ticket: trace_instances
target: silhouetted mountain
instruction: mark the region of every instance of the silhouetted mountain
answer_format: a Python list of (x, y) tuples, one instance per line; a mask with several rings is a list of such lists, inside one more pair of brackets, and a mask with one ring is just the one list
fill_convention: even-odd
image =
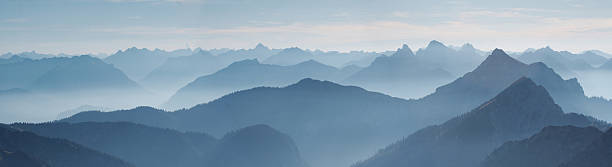
[(502, 144), (507, 141), (520, 139), (528, 137), (547, 126), (555, 125), (594, 126), (603, 128), (609, 126), (584, 115), (572, 114), (564, 114), (560, 107), (554, 102), (544, 87), (536, 85), (533, 81), (522, 77), (492, 99), (484, 103), (470, 112), (450, 120), (440, 125), (431, 126), (423, 129), (395, 143), (380, 151), (368, 160), (359, 163), (354, 167), (380, 167), (403, 166), (438, 167), (452, 166), (457, 167), (470, 167), (477, 166), (489, 153)]
[(70, 117), (71, 116), (80, 112), (87, 111), (100, 111), (104, 112), (107, 111), (111, 111), (112, 109), (104, 107), (98, 106), (87, 105), (83, 105), (76, 108), (67, 110), (62, 112), (58, 114), (56, 120), (58, 120)]
[(608, 167), (612, 165), (612, 129), (609, 129), (601, 136), (602, 137), (591, 144), (583, 151), (578, 153), (568, 161), (559, 166), (560, 167)]
[[(462, 77), (446, 85), (437, 88), (436, 92), (419, 100), (419, 104), (418, 108), (428, 113), (435, 120), (442, 121), (460, 114), (464, 111), (477, 107), (479, 103), (493, 97), (507, 87), (514, 81), (523, 76), (529, 77), (535, 82), (548, 90), (555, 101), (567, 112), (575, 112), (584, 113), (598, 117), (606, 115), (605, 109), (609, 107), (594, 107), (590, 106), (593, 101), (585, 96), (581, 86), (575, 79), (564, 80), (551, 69), (542, 63), (536, 63), (528, 65), (522, 63), (512, 58), (506, 54), (500, 49), (495, 49), (492, 54), (473, 71), (468, 73)], [(606, 101), (602, 103), (608, 104)]]
[(184, 167), (189, 167), (202, 166), (218, 140), (206, 134), (189, 132), (185, 133), (173, 130), (156, 128), (125, 122), (121, 122), (109, 123), (111, 122), (99, 123), (88, 122), (74, 124), (64, 123), (22, 124), (12, 124), (13, 127), (30, 131), (39, 135), (51, 138), (60, 138), (69, 140), (82, 145), (120, 158), (136, 166), (147, 167), (165, 167), (169, 166)]
[(124, 50), (125, 51), (120, 50), (114, 54), (107, 57), (103, 60), (116, 66), (119, 69), (126, 73), (130, 78), (134, 80), (138, 80), (143, 79), (146, 75), (152, 71), (157, 67), (162, 64), (170, 57), (187, 56), (194, 53), (189, 49), (177, 50), (169, 52), (157, 49), (151, 50), (145, 48), (139, 49), (135, 47)]
[(262, 62), (266, 64), (283, 65), (285, 66), (297, 64), (301, 62), (307, 61), (313, 59), (314, 57), (312, 54), (301, 49), (296, 47), (291, 47), (293, 48), (289, 48), (285, 49), (278, 53), (269, 57)]
[(211, 74), (229, 65), (232, 61), (229, 59), (219, 56), (215, 56), (205, 51), (200, 51), (189, 56), (184, 56), (169, 58), (162, 64), (149, 73), (141, 82), (146, 87), (159, 91), (171, 91), (174, 93), (179, 88), (185, 85), (200, 76)]
[(45, 163), (37, 159), (32, 158), (20, 151), (12, 152), (8, 151), (4, 151), (0, 149), (0, 167), (47, 167), (49, 166)]
[[(500, 147), (496, 149), (484, 160), (481, 166), (486, 167), (557, 167), (573, 158), (577, 154), (586, 150), (592, 143), (601, 139), (603, 133), (596, 128), (592, 127), (581, 128), (572, 126), (553, 126), (544, 128), (538, 133), (524, 140), (507, 142)], [(580, 166), (593, 166), (591, 165), (581, 164)]]
[(288, 66), (284, 66), (265, 64), (261, 64), (255, 59), (245, 60), (233, 63), (227, 67), (212, 74), (200, 77), (179, 90), (169, 99), (167, 103), (162, 106), (165, 108), (174, 109), (190, 107), (198, 104), (212, 100), (234, 91), (247, 89), (260, 86), (285, 86), (298, 81), (301, 79), (309, 77), (325, 80), (337, 80), (345, 77), (355, 72), (350, 70), (340, 70), (330, 66), (324, 65), (318, 62), (311, 60), (294, 65)]
[(199, 105), (190, 109), (168, 112), (143, 107), (129, 110), (110, 112), (83, 112), (63, 120), (67, 122), (110, 121), (129, 121), (153, 126), (192, 131), (206, 132), (218, 136), (228, 131), (256, 124), (267, 124), (289, 134), (296, 142), (301, 149), (305, 159), (314, 166), (347, 166), (356, 160), (369, 156), (372, 152), (390, 142), (398, 139), (408, 131), (429, 123), (421, 118), (425, 114), (411, 108), (412, 102), (369, 91), (356, 87), (339, 85), (331, 82), (308, 79), (304, 79), (295, 84), (281, 88), (260, 87), (233, 93), (208, 103)]
[[(379, 56), (371, 64), (347, 78), (344, 83), (361, 86), (367, 89), (397, 96), (409, 97), (419, 91), (425, 91), (420, 94), (421, 97), (429, 93), (437, 86), (452, 80), (454, 77), (448, 72), (438, 67), (423, 62), (420, 58), (415, 56), (411, 50), (407, 45), (403, 45), (402, 48), (397, 49), (396, 53), (390, 56)], [(413, 95), (418, 97), (420, 95)]]
[[(9, 158), (11, 165), (20, 166), (34, 165), (36, 166), (41, 165), (41, 162), (49, 166), (56, 167), (81, 167), (85, 166), (92, 167), (106, 167), (110, 166), (119, 167), (129, 167), (133, 166), (119, 159), (90, 149), (66, 140), (42, 137), (32, 133), (12, 128), (6, 125), (0, 125), (0, 151), (4, 152), (3, 154), (12, 154)], [(20, 160), (36, 160), (23, 162)], [(0, 159), (0, 164), (4, 163), (4, 161)]]
[(297, 147), (289, 136), (277, 131), (266, 125), (254, 125), (226, 134), (215, 148), (210, 158), (205, 166), (212, 167), (307, 167), (306, 163), (301, 158)]

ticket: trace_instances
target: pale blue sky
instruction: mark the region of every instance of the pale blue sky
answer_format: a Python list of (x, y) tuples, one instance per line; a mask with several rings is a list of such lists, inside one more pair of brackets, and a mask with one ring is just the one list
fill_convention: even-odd
[(404, 0), (400, 1), (386, 0), (313, 0), (309, 1), (267, 0), (0, 0), (0, 53), (29, 51), (34, 50), (45, 53), (67, 53), (112, 52), (134, 46), (138, 47), (172, 49), (191, 47), (214, 48), (250, 48), (261, 42), (274, 48), (297, 46), (303, 48), (346, 51), (351, 50), (366, 50), (375, 51), (392, 50), (405, 43), (414, 48), (424, 47), (428, 41), (436, 39), (447, 44), (458, 45), (468, 42), (481, 49), (503, 48), (507, 50), (521, 51), (530, 47), (538, 48), (550, 45), (553, 49), (575, 51), (594, 49), (612, 52), (612, 1), (604, 0), (523, 0), (505, 1), (477, 0)]

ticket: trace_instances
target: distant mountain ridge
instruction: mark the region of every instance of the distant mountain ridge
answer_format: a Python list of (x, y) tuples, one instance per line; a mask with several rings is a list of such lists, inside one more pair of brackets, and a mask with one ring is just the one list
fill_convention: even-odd
[[(131, 164), (119, 159), (71, 142), (66, 140), (60, 139), (42, 137), (30, 132), (26, 132), (19, 129), (16, 129), (4, 124), (0, 124), (0, 152), (4, 152), (1, 154), (13, 154), (10, 156), (20, 156), (18, 157), (9, 157), (10, 162), (7, 162), (9, 166), (24, 166), (28, 165), (39, 166), (39, 165), (56, 167), (81, 167), (85, 166), (96, 167), (106, 167), (110, 166), (119, 167), (134, 167)], [(0, 164), (4, 164), (4, 158), (0, 159)]]
[(610, 127), (609, 125), (585, 116), (576, 114), (565, 114), (549, 95), (544, 87), (538, 85), (528, 78), (521, 78), (496, 96), (470, 112), (452, 119), (442, 124), (425, 128), (389, 146), (365, 161), (359, 163), (354, 167), (381, 167), (404, 166), (439, 167), (451, 166), (460, 167), (477, 166), (492, 150), (507, 141), (524, 138), (536, 133), (546, 126), (556, 125), (595, 126), (602, 128)]
[[(481, 164), (482, 167), (514, 167), (518, 166), (525, 167), (557, 167), (569, 161), (582, 152), (586, 151), (589, 146), (601, 139), (603, 133), (596, 128), (591, 127), (558, 126), (544, 127), (540, 132), (526, 139), (507, 142), (491, 153)], [(584, 164), (580, 166), (592, 166)]]
[(120, 50), (104, 59), (105, 62), (115, 65), (119, 69), (126, 73), (131, 79), (136, 80), (141, 80), (149, 73), (154, 69), (163, 63), (166, 59), (171, 57), (186, 56), (193, 54), (193, 51), (190, 49), (185, 49), (170, 51), (170, 52), (158, 49), (152, 50), (145, 48), (139, 49), (134, 47), (123, 50)]
[(157, 128), (126, 122), (88, 122), (71, 124), (54, 122), (55, 123), (31, 124), (18, 123), (11, 126), (49, 137), (67, 139), (123, 159), (139, 167), (164, 167), (168, 166), (187, 167), (207, 166), (216, 167), (306, 167), (306, 163), (302, 160), (298, 149), (290, 137), (266, 125), (253, 125), (228, 133), (220, 140), (203, 133), (187, 132), (179, 132), (175, 130)]
[(121, 71), (113, 67), (113, 65), (107, 64), (99, 59), (85, 55), (66, 58), (68, 57), (47, 58), (36, 60), (26, 59), (22, 61), (14, 63), (0, 65), (0, 77), (4, 78), (3, 82), (0, 82), (1, 88), (24, 88), (32, 90), (45, 91), (74, 91), (84, 89), (140, 89), (140, 86), (135, 82), (131, 80)]
[(206, 51), (200, 51), (191, 55), (167, 58), (164, 63), (154, 69), (143, 78), (140, 82), (145, 86), (157, 91), (166, 90), (174, 91), (192, 81), (198, 77), (211, 74), (225, 67), (231, 63), (231, 59), (213, 55)]
[(278, 128), (296, 140), (296, 144), (301, 148), (304, 158), (314, 166), (319, 166), (323, 164), (333, 166), (348, 165), (361, 157), (366, 157), (372, 151), (386, 143), (398, 139), (408, 129), (404, 127), (415, 127), (422, 124), (419, 113), (403, 110), (411, 107), (411, 101), (391, 97), (383, 94), (367, 91), (357, 87), (340, 85), (330, 82), (311, 79), (303, 79), (299, 82), (289, 86), (280, 88), (260, 87), (236, 92), (205, 104), (201, 104), (190, 109), (168, 112), (147, 107), (111, 112), (83, 112), (61, 121), (68, 122), (85, 122), (128, 121), (152, 126), (191, 131), (205, 132), (218, 136), (230, 130), (239, 128), (252, 124), (266, 124)]
[[(572, 112), (583, 113), (599, 117), (606, 115), (605, 109), (609, 107), (609, 102), (603, 102), (597, 105), (590, 105), (597, 103), (597, 100), (585, 96), (582, 88), (576, 79), (565, 80), (544, 64), (543, 63), (525, 64), (509, 56), (502, 49), (496, 49), (473, 71), (468, 73), (454, 81), (446, 85), (437, 88), (435, 92), (419, 100), (421, 107), (417, 107), (429, 112), (440, 121), (460, 114), (451, 111), (466, 111), (477, 106), (481, 102), (493, 97), (500, 92), (514, 81), (524, 76), (528, 77), (537, 83), (545, 87), (558, 104), (567, 112)], [(446, 105), (433, 105), (435, 104), (448, 104)]]
[(309, 77), (324, 80), (336, 80), (339, 78), (343, 78), (351, 74), (356, 71), (349, 69), (343, 70), (330, 66), (322, 64), (313, 60), (305, 61), (294, 65), (284, 66), (265, 64), (261, 64), (258, 60), (254, 59), (235, 62), (224, 68), (212, 74), (200, 77), (191, 82), (177, 91), (162, 107), (169, 109), (177, 109), (190, 107), (201, 103), (209, 101), (235, 91), (247, 89), (260, 86), (285, 86), (298, 81), (301, 79)]

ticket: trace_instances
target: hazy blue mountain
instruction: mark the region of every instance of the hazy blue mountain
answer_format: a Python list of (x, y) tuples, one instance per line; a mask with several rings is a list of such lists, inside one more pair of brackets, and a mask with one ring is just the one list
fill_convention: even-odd
[(83, 56), (47, 58), (36, 60), (26, 59), (20, 62), (5, 64), (0, 64), (0, 77), (4, 78), (0, 83), (0, 89), (22, 88), (26, 88), (30, 90), (43, 91), (64, 91), (88, 89), (140, 89), (137, 84), (125, 76), (125, 74), (111, 65), (105, 63), (99, 59), (84, 55)]
[[(92, 167), (106, 167), (110, 166), (119, 167), (131, 167), (132, 165), (117, 158), (99, 152), (69, 141), (61, 139), (42, 137), (30, 132), (26, 132), (3, 124), (0, 127), (0, 151), (6, 153), (18, 153), (22, 160), (33, 159), (44, 163), (52, 167), (81, 167), (85, 166)], [(33, 165), (31, 161), (26, 162), (10, 162), (13, 163), (17, 163), (17, 166)], [(3, 163), (1, 159), (0, 164)]]
[(608, 167), (612, 165), (612, 129), (608, 129), (602, 136), (599, 140), (597, 140), (591, 144), (583, 151), (579, 152), (573, 157), (568, 161), (558, 167), (582, 167), (586, 166), (591, 167)]
[(296, 47), (291, 47), (293, 48), (288, 48), (284, 49), (278, 53), (271, 56), (265, 59), (262, 63), (267, 64), (281, 65), (285, 66), (297, 64), (301, 62), (307, 61), (312, 59), (315, 57), (309, 52), (308, 52)]
[(0, 64), (0, 77), (3, 78), (0, 82), (0, 89), (24, 88), (28, 87), (40, 77), (49, 71), (53, 69), (62, 63), (69, 60), (69, 58), (44, 58), (46, 59), (35, 60), (29, 59), (25, 59), (16, 63)]
[(606, 111), (612, 108), (610, 101), (586, 97), (580, 85), (576, 79), (565, 80), (544, 64), (542, 63), (535, 63), (528, 65), (518, 61), (507, 55), (500, 49), (495, 49), (492, 54), (473, 71), (444, 86), (437, 88), (435, 92), (419, 100), (419, 104), (418, 108), (430, 114), (431, 118), (441, 121), (445, 120), (477, 106), (484, 101), (493, 97), (507, 87), (514, 81), (524, 76), (528, 77), (538, 84), (543, 86), (548, 90), (555, 101), (567, 112), (585, 113), (603, 119), (611, 118), (610, 113)]
[(368, 66), (348, 77), (343, 83), (361, 86), (369, 90), (372, 90), (396, 96), (407, 97), (421, 97), (430, 93), (438, 86), (451, 81), (454, 77), (448, 71), (424, 62), (419, 57), (415, 56), (411, 50), (407, 45), (403, 45), (402, 48), (397, 49), (396, 53), (390, 56), (379, 56)]
[(57, 57), (71, 57), (71, 56), (63, 54), (56, 55), (52, 54), (48, 54), (38, 53), (35, 51), (30, 51), (30, 52), (12, 53), (8, 53), (1, 55), (0, 54), (0, 58), (10, 58), (14, 56), (16, 56), (29, 59), (39, 59)]
[(288, 66), (273, 65), (260, 63), (255, 59), (251, 59), (233, 63), (227, 67), (212, 74), (200, 77), (179, 90), (169, 99), (167, 103), (163, 105), (164, 108), (173, 109), (185, 108), (209, 101), (235, 91), (261, 86), (285, 86), (296, 82), (301, 79), (309, 77), (324, 80), (338, 80), (347, 76), (353, 73), (355, 69), (346, 69), (340, 70), (334, 67), (328, 66), (315, 61), (311, 60)]
[(598, 55), (593, 52), (586, 52), (579, 54), (575, 54), (565, 51), (554, 51), (550, 47), (546, 47), (529, 52), (525, 52), (517, 58), (526, 63), (531, 63), (542, 62), (548, 66), (552, 68), (558, 73), (566, 77), (570, 77), (577, 76), (576, 72), (587, 70), (591, 70), (595, 68), (593, 67), (599, 66), (607, 61), (605, 57)]
[(145, 48), (139, 49), (134, 47), (123, 50), (125, 51), (120, 50), (113, 54), (105, 58), (104, 61), (114, 65), (119, 69), (126, 73), (131, 79), (136, 80), (140, 80), (142, 79), (157, 67), (161, 65), (165, 62), (167, 58), (171, 57), (186, 56), (193, 54), (193, 52), (189, 49), (177, 50), (169, 52), (157, 49), (151, 50)]
[(355, 167), (381, 167), (404, 166), (437, 167), (445, 167), (449, 166), (460, 167), (470, 167), (477, 166), (490, 152), (507, 141), (520, 139), (528, 137), (536, 133), (546, 126), (556, 125), (595, 126), (605, 128), (609, 125), (585, 116), (576, 114), (565, 114), (559, 106), (553, 100), (544, 87), (538, 85), (528, 78), (521, 78), (515, 82), (492, 99), (484, 103), (470, 112), (449, 120), (442, 124), (425, 128), (387, 147), (368, 159), (355, 165)]
[[(596, 128), (592, 127), (556, 126), (544, 127), (540, 132), (528, 138), (523, 140), (506, 142), (500, 147), (496, 149), (484, 160), (481, 166), (486, 167), (556, 167), (570, 160), (579, 153), (585, 151), (589, 145), (601, 139), (603, 133)], [(583, 164), (579, 166), (593, 166)]]
[(612, 71), (612, 59), (611, 59), (599, 67), (600, 70), (607, 70)]
[(604, 57), (608, 58), (612, 58), (612, 55), (608, 53), (598, 50), (590, 50), (586, 52), (591, 52)]
[(378, 93), (372, 92), (356, 87), (339, 85), (331, 82), (308, 79), (304, 79), (297, 83), (286, 87), (278, 88), (260, 87), (233, 93), (208, 103), (202, 104), (187, 110), (181, 110), (173, 112), (167, 112), (146, 107), (112, 112), (83, 112), (63, 120), (67, 122), (108, 121), (129, 121), (153, 126), (192, 131), (206, 132), (218, 136), (230, 130), (236, 129), (254, 124), (265, 124), (275, 127), (291, 136), (296, 142), (303, 154), (305, 159), (314, 166), (348, 166), (356, 160), (369, 156), (372, 152), (390, 142), (397, 140), (407, 132), (430, 123), (420, 118), (426, 113), (419, 114), (419, 110), (412, 110), (410, 101), (392, 97)]
[(565, 51), (560, 52), (565, 55), (571, 60), (578, 61), (582, 61), (586, 62), (592, 66), (595, 67), (599, 66), (606, 62), (608, 59), (606, 57), (596, 53), (595, 51), (587, 51), (579, 54), (575, 54)]
[(5, 64), (17, 63), (27, 60), (27, 58), (25, 58), (18, 56), (14, 55), (9, 58), (0, 58), (0, 65)]
[(34, 60), (26, 59), (20, 62), (5, 64), (0, 64), (0, 86), (0, 90), (27, 90), (27, 92), (13, 93), (4, 93), (0, 98), (0, 120), (6, 123), (17, 121), (33, 121), (37, 122), (53, 120), (60, 112), (86, 104), (103, 104), (109, 107), (133, 107), (137, 105), (150, 104), (145, 101), (153, 98), (141, 87), (136, 83), (128, 78), (124, 73), (99, 59), (88, 56), (77, 56), (73, 57), (62, 57), (46, 58)]
[(414, 54), (421, 59), (422, 63), (427, 64), (431, 67), (440, 68), (445, 70), (456, 76), (462, 75), (468, 72), (476, 67), (485, 57), (481, 56), (475, 48), (470, 44), (466, 44), (462, 46), (459, 50), (455, 50), (446, 46), (440, 42), (433, 40), (428, 44), (426, 48), (420, 49)]
[[(339, 68), (346, 66), (360, 64), (358, 65), (366, 66), (370, 64), (375, 58), (382, 54), (376, 52), (354, 51), (347, 52), (331, 51), (326, 51), (316, 50), (312, 51), (308, 50), (313, 55), (313, 59), (320, 62)], [(358, 62), (362, 60), (364, 62)]]
[(32, 90), (50, 92), (79, 91), (95, 89), (116, 90), (137, 90), (141, 89), (137, 83), (131, 80), (121, 71), (113, 67), (113, 65), (107, 64), (99, 59), (84, 55), (82, 56), (67, 58), (60, 58), (65, 60), (58, 64), (52, 69), (40, 76), (31, 83), (30, 89)]
[(297, 147), (290, 137), (266, 125), (254, 125), (231, 132), (225, 135), (219, 142), (205, 166), (210, 167), (306, 167), (306, 164), (301, 157)]
[(184, 167), (189, 167), (202, 166), (217, 142), (215, 138), (206, 134), (190, 132), (179, 132), (174, 130), (149, 127), (142, 125), (124, 122), (111, 122), (99, 123), (87, 122), (74, 124), (64, 123), (20, 124), (14, 124), (11, 126), (21, 129), (32, 132), (45, 137), (66, 139), (82, 145), (120, 158), (136, 166), (145, 167), (165, 167), (169, 166)]
[(280, 52), (282, 50), (275, 49), (271, 49), (267, 47), (260, 43), (259, 43), (252, 49), (247, 49), (229, 50), (223, 53), (217, 54), (219, 56), (232, 62), (247, 59), (257, 59), (261, 61), (265, 60), (271, 56), (276, 54)]
[(179, 88), (194, 80), (198, 77), (211, 74), (225, 67), (231, 63), (231, 59), (224, 58), (220, 56), (215, 56), (208, 52), (204, 51), (200, 51), (189, 56), (184, 56), (168, 58), (165, 62), (151, 72), (140, 82), (146, 87), (158, 91), (170, 91), (174, 92)]

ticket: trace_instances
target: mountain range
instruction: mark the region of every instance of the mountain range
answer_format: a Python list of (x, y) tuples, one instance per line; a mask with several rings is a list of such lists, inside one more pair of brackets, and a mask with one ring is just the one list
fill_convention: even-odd
[(404, 45), (391, 56), (379, 56), (368, 66), (345, 79), (343, 83), (360, 86), (370, 90), (372, 90), (402, 97), (421, 97), (430, 93), (438, 86), (451, 81), (454, 77), (451, 73), (443, 69), (439, 66), (433, 66), (423, 61), (422, 58), (415, 56), (411, 49), (406, 45)]
[(378, 152), (377, 154), (366, 160), (353, 166), (356, 167), (380, 167), (403, 166), (440, 167), (450, 166), (461, 167), (478, 166), (483, 159), (492, 151), (507, 141), (525, 138), (531, 136), (547, 126), (555, 125), (594, 126), (603, 129), (609, 127), (609, 124), (581, 115), (564, 113), (549, 94), (544, 87), (538, 85), (530, 79), (522, 77), (492, 99), (484, 103), (470, 112), (449, 120), (441, 124), (428, 127), (420, 130)]
[(279, 88), (261, 87), (235, 92), (213, 101), (188, 109), (169, 112), (146, 107), (110, 112), (82, 112), (66, 119), (60, 120), (66, 122), (87, 122), (128, 121), (153, 126), (190, 131), (207, 132), (217, 137), (230, 130), (254, 124), (266, 124), (278, 128), (293, 138), (301, 149), (305, 159), (314, 166), (327, 165), (334, 166), (350, 165), (356, 159), (367, 157), (370, 152), (389, 142), (399, 139), (404, 132), (409, 131), (420, 124), (424, 124), (419, 117), (419, 113), (409, 111), (412, 102), (351, 86), (343, 86), (331, 82), (308, 79), (304, 79), (289, 86)]
[(530, 63), (542, 62), (548, 66), (554, 69), (556, 72), (565, 77), (574, 77), (578, 75), (577, 72), (588, 70), (592, 70), (606, 62), (607, 58), (590, 51), (578, 54), (574, 54), (566, 51), (556, 51), (548, 47), (537, 49), (537, 50), (525, 52), (518, 57), (519, 60), (525, 63), (532, 64)]
[[(605, 115), (605, 107), (609, 102), (585, 97), (576, 79), (564, 80), (551, 69), (541, 62), (527, 65), (512, 58), (498, 48), (473, 71), (444, 86), (437, 88), (436, 92), (421, 99), (405, 100), (367, 91), (361, 88), (310, 79), (304, 79), (295, 84), (280, 88), (255, 88), (232, 93), (210, 102), (198, 105), (193, 108), (170, 112), (148, 108), (140, 108), (111, 112), (84, 112), (63, 120), (70, 122), (105, 121), (127, 121), (140, 123), (152, 126), (204, 132), (210, 133), (217, 136), (230, 130), (256, 123), (268, 124), (288, 133), (303, 150), (304, 157), (314, 165), (324, 164), (334, 166), (347, 165), (357, 159), (366, 157), (374, 150), (392, 141), (399, 140), (403, 136), (425, 126), (441, 122), (463, 114), (494, 97), (523, 76), (529, 77), (536, 83), (547, 89), (551, 97), (566, 112), (594, 113), (600, 116)], [(587, 110), (594, 100), (602, 104), (598, 110)], [(321, 143), (327, 143), (324, 155), (319, 148)], [(253, 60), (244, 63), (260, 66)]]
[(342, 69), (338, 69), (334, 67), (322, 64), (313, 60), (305, 61), (294, 65), (286, 66), (262, 64), (256, 59), (250, 59), (236, 62), (212, 74), (203, 76), (196, 79), (178, 90), (162, 107), (168, 109), (176, 109), (189, 107), (218, 98), (230, 92), (262, 86), (285, 86), (298, 81), (304, 78), (314, 78), (324, 80), (337, 80), (345, 77), (360, 69), (352, 66)]
[(249, 166), (256, 167), (305, 167), (306, 163), (301, 158), (300, 153), (290, 137), (266, 125), (257, 125), (245, 127), (226, 134), (223, 138), (217, 139), (204, 133), (188, 132), (181, 132), (174, 130), (157, 128), (125, 122), (104, 122), (98, 123), (87, 122), (72, 124), (68, 123), (16, 124), (10, 125), (45, 137), (66, 139), (74, 142), (120, 158), (138, 167), (162, 167), (169, 166), (186, 167), (207, 166), (230, 167), (234, 166), (239, 167)]
[(143, 78), (140, 82), (143, 86), (156, 91), (160, 91), (167, 90), (173, 93), (179, 88), (194, 80), (198, 77), (211, 74), (225, 67), (231, 63), (231, 60), (220, 56), (216, 56), (206, 51), (200, 51), (191, 55), (187, 56), (172, 57), (165, 60), (164, 63), (154, 69)]
[(127, 74), (131, 79), (135, 80), (139, 80), (143, 79), (146, 75), (162, 64), (167, 60), (166, 59), (171, 57), (186, 56), (193, 54), (193, 50), (189, 49), (182, 49), (171, 51), (166, 51), (158, 49), (150, 50), (145, 48), (139, 49), (134, 47), (123, 50), (120, 50), (104, 59), (105, 62), (112, 64), (117, 68), (121, 70)]
[(552, 69), (540, 62), (527, 65), (509, 56), (502, 49), (496, 49), (474, 70), (470, 72), (450, 83), (437, 88), (435, 92), (420, 99), (417, 108), (424, 110), (434, 119), (438, 121), (443, 121), (458, 115), (462, 114), (463, 111), (468, 111), (484, 101), (493, 97), (518, 79), (524, 76), (528, 77), (538, 84), (546, 88), (556, 102), (567, 112), (583, 113), (604, 119), (609, 118), (609, 113), (605, 111), (612, 108), (610, 101), (594, 98), (586, 97), (582, 88), (576, 78), (565, 80)]
[(110, 166), (119, 167), (132, 167), (133, 165), (117, 158), (88, 148), (64, 139), (49, 138), (36, 135), (36, 134), (2, 124), (0, 124), (0, 155), (2, 155), (0, 159), (0, 164), (10, 166), (34, 166), (41, 167), (45, 166), (58, 167), (81, 167), (85, 166), (94, 167), (106, 167)]
[[(515, 141), (510, 141), (505, 143), (501, 146), (493, 151), (481, 164), (482, 167), (514, 167), (518, 166), (527, 167), (557, 167), (572, 160), (576, 156), (585, 152), (592, 145), (602, 139), (603, 133), (599, 129), (592, 127), (558, 126), (544, 127), (540, 132), (526, 139)], [(587, 164), (582, 162), (577, 166), (596, 166)], [(602, 155), (600, 154), (590, 154), (589, 156)]]

